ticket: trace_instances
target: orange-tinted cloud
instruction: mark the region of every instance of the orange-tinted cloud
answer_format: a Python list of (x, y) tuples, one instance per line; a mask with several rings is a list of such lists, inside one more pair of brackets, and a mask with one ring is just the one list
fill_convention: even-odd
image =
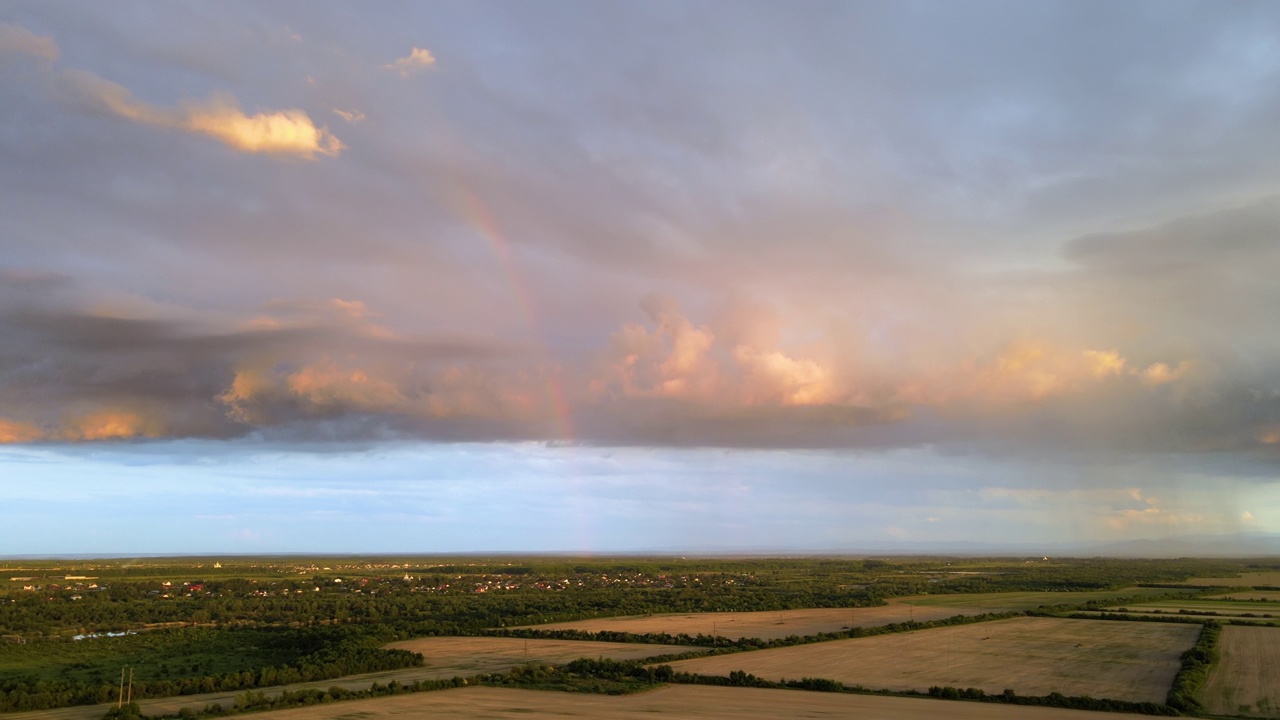
[(355, 124), (361, 122), (366, 119), (366, 115), (362, 112), (358, 110), (345, 110), (337, 108), (333, 108), (333, 112), (345, 121), (351, 124)]
[(353, 318), (367, 318), (370, 314), (370, 310), (364, 302), (358, 301), (350, 301), (339, 298), (332, 298), (330, 302), (333, 308), (340, 313)]
[(32, 55), (52, 61), (58, 59), (59, 49), (55, 41), (51, 38), (36, 35), (26, 28), (16, 25), (5, 23), (0, 23), (0, 53), (16, 53)]
[(1136, 380), (1147, 386), (1166, 384), (1185, 376), (1194, 368), (1194, 363), (1185, 360), (1174, 369), (1160, 362), (1141, 370), (1128, 367), (1128, 360), (1117, 349), (1072, 351), (1045, 342), (1024, 340), (1010, 343), (991, 360), (956, 365), (929, 377), (905, 377), (900, 380), (899, 399), (917, 404), (942, 405), (957, 401), (997, 405), (1040, 400), (1083, 392), (1109, 379), (1122, 379), (1131, 384)]
[(366, 370), (345, 368), (328, 359), (302, 368), (286, 377), (284, 383), (289, 393), (314, 405), (341, 405), (346, 407), (367, 409), (392, 408), (403, 404), (406, 399), (394, 383), (371, 375)]
[(1149, 366), (1140, 373), (1140, 377), (1145, 384), (1154, 386), (1171, 383), (1184, 377), (1194, 369), (1194, 363), (1187, 361), (1182, 361), (1175, 368), (1163, 363), (1156, 363)]
[(137, 412), (121, 410), (104, 410), (74, 418), (63, 427), (60, 433), (62, 439), (76, 441), (90, 441), (144, 437), (160, 437), (165, 434), (164, 425), (154, 418), (149, 418)]
[(750, 346), (740, 345), (734, 349), (733, 356), (740, 368), (744, 370), (746, 381), (743, 386), (751, 395), (750, 402), (789, 405), (812, 405), (832, 403), (839, 400), (839, 393), (832, 372), (813, 360), (793, 358), (779, 351), (764, 351)]
[(3, 419), (0, 419), (0, 444), (22, 443), (33, 442), (44, 438), (44, 433), (40, 428), (33, 424)]
[(303, 110), (290, 109), (246, 115), (231, 96), (219, 96), (206, 103), (186, 103), (177, 116), (177, 127), (212, 136), (243, 152), (294, 155), (311, 158), (316, 155), (337, 156), (346, 146), (323, 126), (317, 127)]
[(1104, 377), (1122, 374), (1127, 361), (1114, 349), (1105, 351), (1093, 350), (1085, 350), (1083, 354), (1092, 374), (1097, 377)]
[(271, 388), (271, 383), (261, 371), (250, 369), (243, 369), (236, 372), (229, 388), (215, 398), (228, 406), (228, 416), (237, 421), (248, 424), (254, 424), (262, 419), (254, 402)]
[(646, 309), (656, 326), (653, 330), (629, 322), (612, 335), (606, 354), (606, 377), (598, 379), (594, 385), (597, 390), (608, 388), (625, 396), (664, 397), (686, 399), (712, 398), (719, 384), (719, 363), (709, 355), (715, 341), (715, 334), (705, 326), (695, 326), (672, 304), (657, 300), (646, 302)]
[(303, 110), (289, 109), (246, 114), (231, 95), (221, 94), (203, 102), (187, 101), (174, 108), (156, 106), (136, 99), (129, 90), (118, 84), (82, 70), (65, 70), (59, 74), (65, 88), (74, 98), (117, 116), (140, 123), (207, 135), (243, 152), (293, 156), (310, 159), (317, 155), (336, 156), (344, 149), (343, 143), (323, 126), (317, 126)]
[(841, 398), (832, 370), (811, 359), (794, 357), (778, 350), (744, 342), (727, 347), (708, 326), (696, 326), (671, 303), (651, 299), (644, 307), (657, 327), (651, 329), (630, 322), (613, 334), (605, 356), (605, 369), (591, 386), (598, 393), (607, 391), (627, 397), (658, 397), (696, 401), (727, 406), (760, 405), (815, 405), (836, 402)]
[(414, 47), (409, 55), (398, 59), (391, 63), (383, 66), (387, 69), (398, 72), (401, 77), (408, 77), (413, 74), (433, 66), (436, 60), (432, 53), (426, 49)]
[(394, 382), (378, 377), (363, 369), (346, 367), (327, 358), (291, 371), (267, 371), (253, 367), (245, 367), (236, 371), (229, 387), (215, 398), (226, 406), (228, 417), (246, 424), (271, 423), (273, 403), (288, 401), (310, 409), (393, 410), (403, 407), (407, 399)]

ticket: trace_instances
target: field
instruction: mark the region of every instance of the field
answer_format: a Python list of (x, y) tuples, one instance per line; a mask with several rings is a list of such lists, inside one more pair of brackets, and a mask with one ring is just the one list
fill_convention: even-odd
[[(673, 686), (625, 697), (481, 687), (421, 693), (252, 714), (256, 720), (376, 720), (383, 718), (452, 717), (523, 720), (589, 718), (596, 720), (650, 720), (656, 717), (677, 717), (697, 720), (729, 717), (750, 720), (828, 717), (892, 718), (896, 720), (933, 720), (939, 716), (959, 720), (1124, 720), (1150, 716), (925, 699), (746, 688)], [(41, 713), (18, 713), (5, 716), (11, 720), (38, 720), (71, 718), (57, 711)], [(103, 715), (101, 706), (95, 706), (95, 720)]]
[(911, 604), (917, 607), (948, 608), (953, 610), (952, 614), (958, 614), (961, 610), (975, 614), (990, 612), (1016, 611), (1035, 609), (1043, 605), (1058, 605), (1083, 604), (1092, 601), (1106, 602), (1114, 599), (1139, 595), (1148, 596), (1171, 595), (1186, 592), (1181, 590), (1131, 587), (1112, 591), (1066, 592), (1008, 592), (998, 593), (917, 595), (898, 598), (890, 602)]
[[(1123, 605), (1125, 609), (1134, 614), (1170, 614), (1213, 613), (1222, 617), (1280, 621), (1280, 603), (1272, 602), (1251, 602), (1244, 600), (1190, 599), (1192, 600), (1169, 600)], [(1109, 612), (1119, 608), (1108, 608)]]
[(502, 672), (526, 662), (539, 661), (554, 664), (563, 664), (582, 657), (601, 657), (620, 660), (639, 659), (661, 655), (699, 650), (699, 648), (669, 645), (554, 640), (477, 637), (429, 637), (393, 643), (386, 646), (421, 653), (426, 661), (423, 669), (432, 672), (431, 677), (440, 678)]
[(580, 621), (531, 626), (540, 630), (573, 629), (595, 632), (608, 631), (637, 633), (704, 634), (736, 639), (747, 637), (770, 639), (838, 631), (854, 626), (874, 627), (899, 622), (936, 620), (960, 614), (971, 615), (986, 612), (980, 608), (920, 607), (895, 602), (885, 606), (862, 608), (830, 608), (753, 612), (732, 612), (652, 615), (589, 619)]
[[(1228, 599), (1262, 601), (1268, 601), (1280, 603), (1280, 592), (1274, 591), (1256, 591), (1250, 590), (1210, 596), (1205, 599)], [(1276, 606), (1280, 609), (1280, 604)]]
[[(1186, 589), (1136, 588), (1137, 583), (1173, 584), (1188, 577), (1217, 578), (1260, 568), (1235, 561), (1063, 559), (1048, 563), (1018, 559), (896, 558), (519, 558), (505, 557), (320, 557), (227, 559), (195, 558), (124, 560), (36, 560), (7, 563), (0, 604), (0, 712), (42, 707), (38, 717), (60, 720), (98, 720), (107, 705), (67, 706), (108, 697), (122, 666), (134, 669), (139, 695), (173, 694), (139, 701), (149, 715), (230, 703), (247, 688), (273, 697), (283, 690), (366, 690), (373, 682), (400, 684), (506, 672), (524, 663), (564, 663), (578, 657), (640, 659), (698, 648), (484, 637), (494, 625), (764, 638), (772, 639), (996, 611), (1126, 605), (1157, 618), (1178, 619), (1178, 611), (1253, 613), (1252, 623), (1280, 623), (1279, 603), (1197, 597)], [(1010, 622), (940, 628), (803, 648), (725, 655), (727, 664), (775, 662), (772, 667), (741, 669), (776, 678), (828, 677), (866, 686), (924, 690), (935, 684), (1034, 694), (1058, 692), (1161, 701), (1178, 651), (1190, 645), (1195, 625), (1068, 621), (1023, 618)], [(507, 685), (619, 689), (612, 680), (527, 670), (508, 677)], [(372, 650), (392, 638), (423, 638), (394, 646), (424, 653), (424, 667), (404, 667), (408, 659)], [(138, 634), (73, 642), (75, 634), (127, 630)], [(1257, 573), (1237, 581), (1257, 584), (1280, 581)], [(1245, 593), (1245, 587), (1221, 587), (1217, 594)], [(1124, 589), (1069, 592), (1068, 587)], [(539, 623), (591, 617), (562, 625)]]
[(1280, 586), (1280, 572), (1257, 572), (1253, 573), (1243, 573), (1238, 577), (1194, 577), (1187, 580), (1186, 584), (1193, 585), (1239, 587)]
[(839, 631), (853, 626), (872, 627), (913, 620), (923, 622), (955, 616), (1034, 609), (1043, 605), (1082, 604), (1092, 600), (1105, 601), (1142, 594), (1149, 595), (1176, 594), (1181, 590), (1128, 588), (1114, 591), (1080, 592), (1026, 592), (919, 595), (893, 599), (885, 606), (858, 608), (828, 608), (751, 612), (676, 613), (602, 618), (529, 626), (541, 630), (573, 629), (592, 632), (609, 631), (637, 633), (704, 634), (736, 639), (747, 637), (771, 639)]
[(1179, 654), (1194, 643), (1200, 629), (1198, 625), (1078, 620), (1028, 617), (900, 634), (821, 643), (676, 662), (674, 669), (703, 674), (724, 675), (737, 669), (770, 680), (809, 677), (833, 679), (874, 689), (925, 690), (932, 686), (976, 687), (993, 694), (1011, 688), (1020, 695), (1046, 695), (1053, 692), (1132, 701), (1163, 702), (1179, 666)]
[(1216, 714), (1274, 718), (1280, 717), (1280, 629), (1228, 626), (1223, 628), (1220, 643), (1220, 661), (1214, 665), (1209, 679), (1200, 692), (1200, 700), (1208, 711)]
[[(426, 662), (425, 666), (357, 675), (334, 679), (263, 688), (265, 695), (276, 695), (285, 689), (292, 691), (307, 689), (327, 690), (336, 686), (351, 690), (365, 690), (374, 682), (385, 684), (393, 680), (406, 684), (419, 680), (444, 679), (461, 676), (503, 672), (523, 663), (537, 661), (560, 664), (582, 657), (604, 657), (614, 659), (641, 659), (658, 655), (700, 650), (696, 648), (667, 645), (472, 637), (435, 637), (398, 642), (386, 646), (422, 653)], [(140, 703), (145, 714), (175, 713), (183, 707), (198, 709), (213, 702), (230, 707), (239, 692), (217, 692), (144, 700)], [(51, 720), (99, 720), (109, 705), (91, 705), (55, 709), (34, 713), (4, 714), (5, 718), (47, 718)]]

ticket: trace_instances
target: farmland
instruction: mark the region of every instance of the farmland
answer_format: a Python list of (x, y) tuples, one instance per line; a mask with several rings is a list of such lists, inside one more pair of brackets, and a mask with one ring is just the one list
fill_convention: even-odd
[(1091, 602), (1102, 603), (1135, 596), (1156, 597), (1182, 594), (1186, 591), (1164, 588), (1149, 588), (1129, 587), (1116, 590), (1072, 592), (1024, 592), (968, 593), (915, 595), (898, 598), (893, 602), (913, 605), (919, 608), (944, 608), (952, 610), (951, 614), (1031, 610), (1044, 606), (1077, 605)]
[(1252, 572), (1242, 573), (1238, 576), (1193, 577), (1185, 581), (1187, 585), (1238, 587), (1280, 587), (1280, 572), (1276, 571), (1269, 572)]
[(1216, 595), (1207, 596), (1206, 599), (1214, 600), (1219, 599), (1244, 600), (1280, 603), (1280, 592), (1274, 591), (1268, 591), (1248, 590)]
[(1280, 717), (1280, 629), (1227, 626), (1222, 631), (1219, 663), (1215, 665), (1208, 680), (1200, 693), (1200, 700), (1208, 711), (1216, 714), (1271, 718)]
[[(461, 717), (522, 720), (585, 718), (593, 720), (650, 720), (656, 717), (675, 717), (702, 720), (731, 717), (746, 720), (861, 717), (900, 720), (932, 720), (943, 717), (959, 720), (1124, 720), (1150, 716), (1094, 712), (1042, 707), (1006, 706), (983, 703), (958, 703), (929, 699), (873, 696), (762, 689), (689, 686), (672, 686), (649, 692), (625, 696), (607, 696), (482, 687), (406, 695), (267, 712), (253, 715), (257, 720), (378, 720), (382, 718), (428, 717)], [(17, 714), (12, 720), (44, 720), (45, 715)]]
[(689, 614), (665, 614), (591, 619), (572, 622), (532, 626), (540, 630), (574, 629), (592, 632), (610, 632), (686, 634), (692, 635), (703, 634), (736, 639), (747, 637), (769, 639), (837, 632), (851, 627), (872, 627), (911, 621), (924, 622), (961, 614), (974, 615), (985, 611), (977, 606), (957, 609), (945, 606), (916, 607), (902, 603), (892, 602), (883, 606), (860, 608), (827, 608), (750, 612), (717, 612)]
[[(263, 688), (265, 695), (277, 695), (281, 692), (308, 689), (327, 690), (335, 686), (352, 691), (366, 689), (374, 682), (384, 684), (394, 681), (404, 685), (417, 681), (470, 676), (485, 673), (500, 673), (527, 662), (562, 663), (581, 657), (602, 657), (616, 659), (639, 659), (674, 652), (687, 652), (698, 648), (643, 644), (635, 644), (471, 637), (439, 637), (418, 639), (393, 643), (391, 647), (423, 653), (425, 661), (424, 666), (349, 676), (338, 679)], [(217, 692), (146, 700), (139, 703), (146, 714), (176, 713), (183, 708), (199, 709), (213, 703), (230, 708), (238, 695), (234, 692)], [(20, 713), (6, 717), (18, 718), (37, 717), (53, 720), (99, 720), (111, 703), (41, 711), (34, 714)]]
[[(63, 720), (98, 720), (117, 696), (121, 667), (133, 668), (133, 697), (148, 716), (215, 705), (264, 711), (324, 701), (336, 709), (375, 699), (391, 709), (435, 702), (461, 683), (543, 690), (546, 705), (604, 701), (624, 717), (633, 702), (585, 698), (568, 701), (548, 689), (592, 694), (664, 689), (639, 695), (762, 692), (762, 687), (713, 688), (685, 685), (701, 681), (641, 662), (656, 655), (722, 648), (712, 658), (681, 660), (681, 669), (711, 674), (743, 669), (762, 679), (822, 678), (903, 692), (945, 686), (1040, 697), (1054, 692), (1124, 701), (1163, 702), (1179, 653), (1190, 645), (1200, 626), (1177, 610), (1269, 612), (1276, 603), (1201, 597), (1194, 589), (1167, 587), (1191, 577), (1222, 577), (1260, 566), (1239, 561), (982, 558), (532, 558), (352, 557), (55, 561), (26, 560), (9, 565), (0, 588), (0, 712), (39, 710), (40, 717)], [(1065, 614), (1086, 605), (1091, 608), (1133, 606), (1161, 624), (1029, 617), (925, 629), (911, 624), (999, 611)], [(788, 704), (903, 702), (893, 708), (936, 707), (939, 700), (822, 698), (793, 690), (758, 696), (792, 698)], [(977, 717), (999, 717), (1008, 706), (986, 703), (973, 710)], [(1066, 707), (1096, 707), (1059, 697), (1051, 703)]]
[(1262, 622), (1280, 621), (1280, 603), (1264, 601), (1260, 602), (1245, 600), (1199, 598), (1191, 599), (1168, 600), (1129, 604), (1119, 607), (1108, 608), (1108, 612), (1124, 611), (1130, 614), (1145, 615), (1154, 615), (1169, 614), (1214, 617)]
[(1046, 695), (1054, 692), (1144, 702), (1163, 702), (1179, 665), (1178, 656), (1195, 642), (1198, 626), (1157, 623), (1127, 623), (1028, 617), (903, 634), (838, 641), (672, 663), (674, 669), (701, 674), (724, 675), (738, 669), (765, 679), (820, 677), (874, 689), (923, 690), (933, 686), (975, 687), (994, 694), (1010, 688), (1020, 695)]
[(620, 660), (641, 659), (667, 654), (686, 652), (697, 648), (655, 644), (570, 641), (484, 637), (429, 637), (391, 643), (387, 649), (401, 649), (422, 654), (425, 661), (423, 669), (431, 673), (421, 677), (442, 678), (504, 672), (517, 665), (535, 661), (558, 665), (581, 657), (601, 657)]

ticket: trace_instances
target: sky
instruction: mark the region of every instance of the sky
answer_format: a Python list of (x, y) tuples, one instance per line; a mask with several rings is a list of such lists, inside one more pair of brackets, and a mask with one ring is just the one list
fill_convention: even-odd
[(1280, 531), (1280, 6), (1267, 2), (727, 2), (7, 2), (0, 4), (0, 553), (818, 551), (1053, 544)]

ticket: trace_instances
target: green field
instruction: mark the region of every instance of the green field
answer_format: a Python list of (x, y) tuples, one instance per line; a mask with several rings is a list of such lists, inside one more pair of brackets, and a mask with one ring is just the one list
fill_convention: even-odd
[[(1122, 606), (1130, 611), (1145, 613), (1164, 613), (1187, 614), (1179, 612), (1185, 610), (1191, 613), (1214, 613), (1224, 616), (1240, 616), (1247, 614), (1263, 619), (1272, 618), (1280, 619), (1280, 603), (1272, 602), (1258, 602), (1231, 600), (1199, 599), (1172, 599), (1166, 600), (1127, 604)], [(1107, 610), (1116, 610), (1118, 606)]]

